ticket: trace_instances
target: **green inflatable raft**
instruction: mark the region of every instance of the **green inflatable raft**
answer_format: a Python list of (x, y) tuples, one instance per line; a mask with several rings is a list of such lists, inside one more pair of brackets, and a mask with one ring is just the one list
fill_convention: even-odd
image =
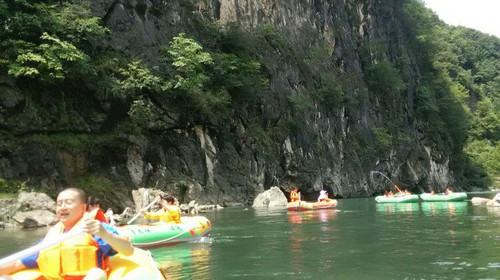
[(211, 227), (211, 223), (206, 217), (198, 216), (191, 217), (181, 217), (181, 224), (173, 224), (161, 222), (147, 225), (128, 225), (116, 228), (120, 235), (128, 237), (133, 245), (140, 248), (150, 249), (158, 247), (174, 245), (180, 243), (198, 241), (203, 237), (209, 235)]
[(467, 198), (467, 194), (463, 192), (456, 192), (458, 193), (444, 194), (437, 194), (425, 193), (420, 195), (420, 197), (423, 201), (430, 202), (444, 202), (449, 201), (447, 202), (456, 201), (465, 201)]
[(404, 203), (417, 202), (420, 200), (419, 199), (418, 195), (412, 195), (404, 195), (384, 196), (378, 196), (374, 199), (379, 203)]

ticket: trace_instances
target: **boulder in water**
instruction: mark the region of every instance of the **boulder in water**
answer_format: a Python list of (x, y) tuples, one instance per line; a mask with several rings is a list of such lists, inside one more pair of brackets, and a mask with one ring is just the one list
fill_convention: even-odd
[(18, 195), (17, 202), (17, 206), (16, 204), (17, 211), (28, 212), (26, 211), (41, 210), (46, 210), (54, 213), (56, 208), (55, 201), (48, 196), (48, 195), (44, 193), (30, 192), (22, 192)]
[(55, 214), (47, 210), (35, 210), (31, 211), (23, 212), (18, 212), (13, 216), (13, 220), (20, 224), (23, 228), (28, 228), (43, 227), (55, 224), (57, 222), (57, 218)]
[(474, 205), (487, 205), (490, 200), (490, 199), (478, 197), (474, 197), (471, 199), (471, 203)]
[(270, 189), (265, 191), (257, 196), (254, 201), (252, 207), (285, 207), (287, 204), (287, 199), (283, 193), (279, 188), (275, 186), (276, 187), (271, 187)]

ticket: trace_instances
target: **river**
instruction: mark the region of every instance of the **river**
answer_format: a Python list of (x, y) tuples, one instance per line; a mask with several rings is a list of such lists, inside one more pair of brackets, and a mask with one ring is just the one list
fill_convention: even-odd
[[(160, 264), (170, 279), (368, 279), (500, 279), (500, 207), (472, 206), (470, 202), (436, 203), (376, 204), (373, 198), (341, 199), (337, 210), (322, 210), (307, 212), (288, 212), (284, 209), (253, 209), (249, 207), (229, 208), (214, 212), (204, 213), (212, 222), (212, 234), (198, 243), (184, 244), (151, 250), (155, 259)], [(0, 255), (5, 255), (21, 247), (33, 244), (45, 231), (0, 231)], [(494, 194), (480, 196), (492, 198)]]

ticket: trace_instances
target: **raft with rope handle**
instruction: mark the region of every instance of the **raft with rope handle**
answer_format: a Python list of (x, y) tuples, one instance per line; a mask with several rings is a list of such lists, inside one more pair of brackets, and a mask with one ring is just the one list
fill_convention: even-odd
[(379, 203), (405, 203), (418, 202), (419, 200), (419, 196), (414, 194), (410, 195), (396, 195), (398, 194), (391, 196), (383, 196), (385, 195), (378, 196), (374, 199)]
[(465, 201), (467, 198), (467, 194), (464, 192), (455, 192), (457, 193), (445, 194), (437, 194), (425, 193), (420, 195), (421, 199), (426, 202), (430, 202), (434, 201), (436, 202), (441, 201)]
[(169, 246), (181, 243), (199, 241), (202, 237), (210, 235), (211, 223), (206, 217), (200, 216), (189, 216), (185, 217), (181, 217), (181, 224), (174, 224), (161, 222), (145, 225), (127, 225), (116, 228), (120, 235), (129, 237), (132, 244), (137, 247), (148, 249), (166, 246)]

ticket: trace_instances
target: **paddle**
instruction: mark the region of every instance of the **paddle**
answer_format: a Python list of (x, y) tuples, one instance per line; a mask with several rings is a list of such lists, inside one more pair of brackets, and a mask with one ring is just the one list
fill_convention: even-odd
[[(142, 210), (147, 210), (151, 207), (158, 201), (158, 197), (154, 199), (153, 202), (152, 202), (144, 208), (139, 211), (139, 213), (138, 213), (133, 217), (132, 218), (132, 219), (127, 222), (127, 225), (129, 225), (138, 218), (141, 214)], [(148, 191), (147, 189), (144, 194), (147, 194), (147, 190)]]
[(62, 235), (57, 239), (46, 241), (45, 240), (41, 243), (6, 257), (0, 260), (0, 266), (3, 266), (12, 262), (32, 255), (42, 250), (50, 247), (83, 233), (83, 228), (77, 228), (79, 229), (72, 230), (67, 233)]

